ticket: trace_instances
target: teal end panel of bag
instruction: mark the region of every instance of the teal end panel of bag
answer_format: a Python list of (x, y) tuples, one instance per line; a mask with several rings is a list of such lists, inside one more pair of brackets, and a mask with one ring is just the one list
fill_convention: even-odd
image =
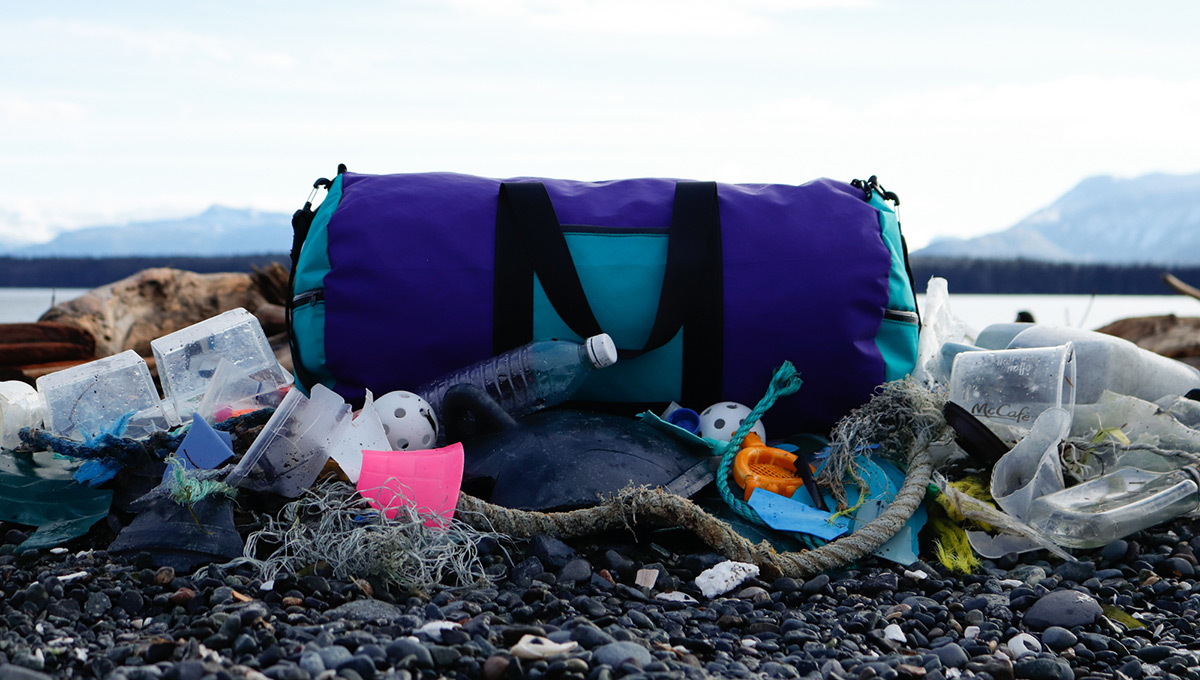
[(891, 264), (889, 272), (889, 293), (888, 312), (901, 312), (903, 316), (912, 316), (912, 321), (885, 317), (876, 338), (876, 344), (885, 362), (885, 381), (902, 379), (912, 372), (916, 362), (919, 327), (916, 317), (916, 299), (905, 261), (904, 247), (897, 214), (876, 192), (871, 199), (870, 204), (879, 210), (881, 231), (881, 236), (891, 255)]
[[(625, 232), (565, 232), (564, 236), (589, 303), (601, 328), (612, 337), (618, 348), (635, 349), (642, 347), (649, 336), (655, 318), (666, 265), (667, 233)], [(645, 355), (630, 359), (621, 359), (615, 364), (592, 374), (575, 398), (586, 401), (664, 402), (681, 398), (683, 335), (682, 331), (665, 345)], [(533, 337), (539, 341), (551, 338), (582, 341), (561, 319), (549, 301), (539, 281), (535, 277), (533, 296)]]
[[(332, 268), (329, 256), (329, 223), (342, 198), (343, 175), (339, 174), (332, 183), (324, 200), (318, 208), (298, 258), (294, 283), (294, 295), (323, 290), (325, 278)], [(299, 356), (293, 359), (300, 361), (319, 382), (332, 389), (336, 381), (326, 365), (325, 330), (325, 306), (323, 301), (316, 301), (292, 310), (292, 323)], [(297, 373), (296, 384), (307, 394), (310, 387), (303, 384)]]

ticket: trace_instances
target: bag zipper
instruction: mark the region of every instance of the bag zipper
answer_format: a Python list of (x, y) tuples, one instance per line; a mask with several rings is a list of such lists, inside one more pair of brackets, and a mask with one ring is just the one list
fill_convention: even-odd
[(291, 302), (291, 308), (294, 309), (311, 304), (324, 302), (324, 288), (305, 292), (295, 296)]

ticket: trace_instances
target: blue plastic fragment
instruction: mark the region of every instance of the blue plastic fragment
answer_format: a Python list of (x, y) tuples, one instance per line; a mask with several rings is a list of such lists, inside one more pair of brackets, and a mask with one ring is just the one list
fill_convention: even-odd
[(833, 519), (832, 513), (820, 510), (802, 502), (760, 488), (755, 490), (748, 503), (770, 527), (777, 530), (803, 533), (815, 536), (825, 540), (831, 540), (849, 532), (849, 519), (844, 516)]
[[(194, 414), (191, 428), (175, 453), (181, 462), (184, 470), (203, 469), (214, 469), (233, 456), (230, 433), (216, 431), (198, 414)], [(163, 474), (163, 482), (167, 481), (170, 474), (170, 466)]]

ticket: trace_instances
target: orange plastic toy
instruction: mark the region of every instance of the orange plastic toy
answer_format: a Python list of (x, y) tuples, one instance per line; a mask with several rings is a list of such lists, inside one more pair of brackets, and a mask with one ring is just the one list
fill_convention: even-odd
[(767, 446), (756, 434), (750, 433), (743, 440), (742, 447), (735, 456), (732, 468), (735, 482), (745, 490), (744, 500), (749, 501), (751, 495), (756, 488), (762, 488), (775, 493), (789, 497), (803, 485), (803, 480), (796, 475), (796, 466), (797, 456), (784, 450)]

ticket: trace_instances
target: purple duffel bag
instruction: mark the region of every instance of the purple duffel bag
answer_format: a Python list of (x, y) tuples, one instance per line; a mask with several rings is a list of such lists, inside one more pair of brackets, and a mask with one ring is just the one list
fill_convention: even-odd
[(914, 368), (919, 324), (904, 245), (895, 213), (874, 179), (851, 184), (824, 179), (798, 186), (641, 179), (595, 182), (524, 178), (503, 180), (447, 173), (368, 175), (339, 171), (318, 208), (297, 212), (291, 325), (297, 381), (303, 388), (322, 382), (349, 399), (415, 387), (431, 379), (535, 339), (580, 339), (606, 331), (621, 349), (618, 364), (595, 373), (578, 396), (581, 401), (610, 403), (630, 411), (672, 401), (697, 410), (727, 399), (752, 406), (763, 396), (774, 369), (788, 359), (798, 368), (804, 384), (797, 394), (781, 399), (763, 420), (772, 434), (823, 433), (885, 381), (901, 378)]

